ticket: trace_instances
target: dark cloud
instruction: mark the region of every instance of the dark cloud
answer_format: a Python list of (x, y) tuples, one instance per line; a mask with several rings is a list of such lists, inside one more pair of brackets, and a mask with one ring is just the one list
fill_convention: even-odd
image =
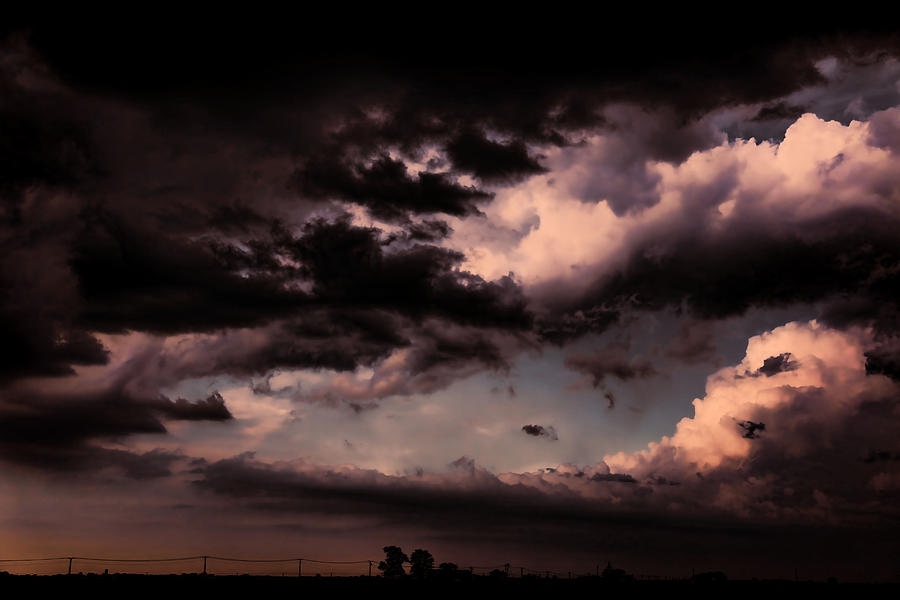
[[(487, 197), (477, 190), (467, 190), (434, 173), (410, 177), (399, 161), (384, 154), (392, 148), (413, 158), (426, 147), (439, 147), (458, 168), (488, 179), (508, 179), (540, 172), (541, 167), (527, 149), (527, 143), (562, 144), (581, 139), (584, 131), (608, 125), (601, 108), (613, 104), (632, 104), (671, 112), (676, 127), (657, 131), (651, 127), (641, 143), (652, 158), (675, 160), (709, 144), (709, 137), (695, 126), (698, 115), (720, 106), (772, 101), (800, 88), (825, 81), (814, 62), (827, 56), (856, 57), (876, 49), (896, 51), (896, 37), (877, 33), (825, 35), (792, 31), (751, 38), (702, 31), (690, 44), (686, 35), (665, 31), (574, 43), (568, 38), (564, 52), (500, 44), (466, 52), (457, 44), (433, 45), (427, 56), (409, 52), (409, 44), (364, 44), (365, 35), (327, 53), (294, 35), (266, 34), (258, 39), (221, 30), (187, 28), (171, 32), (164, 49), (139, 31), (94, 30), (74, 37), (67, 24), (44, 23), (21, 28), (36, 57), (69, 88), (118, 103), (140, 106), (169, 132), (185, 131), (210, 137), (215, 151), (238, 142), (270, 158), (281, 152), (300, 159), (297, 183), (312, 196), (339, 196), (362, 203), (384, 218), (403, 219), (404, 213), (446, 210), (453, 214), (470, 214)], [(625, 153), (630, 177), (641, 170), (635, 153)], [(613, 193), (615, 205), (626, 211), (629, 203), (624, 195)], [(665, 38), (671, 41), (664, 56), (655, 50)], [(504, 143), (488, 140), (484, 131), (495, 133)], [(228, 170), (219, 170), (219, 180), (229, 180)], [(615, 62), (594, 57), (617, 55)], [(53, 146), (40, 155), (54, 155)], [(710, 57), (709, 47), (721, 49)]]
[(60, 189), (66, 189), (100, 173), (97, 151), (90, 127), (74, 113), (68, 104), (66, 94), (53, 90), (34, 95), (10, 79), (8, 71), (14, 71), (28, 60), (24, 49), (14, 50), (0, 46), (7, 64), (0, 68), (0, 128), (3, 133), (0, 140), (0, 223), (14, 223), (21, 218), (18, 207), (22, 200), (22, 194), (34, 186), (47, 186)]
[(773, 103), (767, 104), (762, 107), (754, 118), (755, 121), (776, 120), (794, 120), (807, 111), (802, 107), (788, 104), (783, 101), (778, 101)]
[(448, 466), (453, 469), (458, 470), (469, 472), (475, 472), (476, 464), (474, 459), (463, 455), (451, 462)]
[(900, 109), (895, 108), (874, 114), (869, 120), (870, 144), (877, 147), (889, 149), (892, 153), (900, 153)]
[[(825, 402), (834, 403), (828, 397), (831, 392), (822, 388), (787, 388), (783, 391), (789, 394), (789, 401), (782, 406), (757, 410), (752, 420), (744, 421), (749, 427), (740, 426), (747, 438), (752, 432), (754, 445), (753, 460), (739, 473), (730, 473), (724, 468), (715, 476), (722, 480), (737, 477), (768, 476), (773, 479), (769, 493), (773, 501), (786, 506), (794, 504), (816, 506), (818, 493), (829, 497), (830, 510), (848, 522), (866, 518), (878, 520), (891, 512), (889, 496), (879, 492), (877, 484), (883, 465), (877, 461), (860, 464), (860, 456), (869, 456), (874, 448), (894, 455), (900, 449), (883, 424), (896, 420), (897, 396), (869, 396), (837, 418), (825, 415), (817, 419), (809, 417)], [(793, 498), (782, 498), (777, 491), (787, 480), (792, 482)]]
[(714, 361), (717, 357), (715, 339), (715, 326), (713, 322), (698, 320), (686, 320), (679, 323), (676, 334), (664, 349), (664, 354), (668, 357), (690, 364)]
[[(508, 277), (492, 283), (456, 268), (463, 256), (454, 251), (417, 243), (397, 248), (386, 246), (378, 230), (351, 226), (346, 220), (312, 222), (298, 238), (276, 231), (272, 238), (249, 242), (249, 251), (230, 244), (189, 241), (161, 232), (154, 232), (103, 210), (94, 217), (86, 217), (69, 265), (61, 266), (59, 277), (76, 282), (65, 289), (74, 301), (53, 304), (57, 316), (31, 312), (32, 296), (43, 289), (13, 289), (20, 297), (7, 309), (10, 333), (2, 347), (9, 359), (0, 370), (12, 377), (71, 374), (71, 364), (104, 364), (108, 353), (94, 337), (78, 327), (111, 332), (138, 330), (155, 333), (214, 332), (222, 328), (262, 327), (269, 335), (268, 344), (226, 350), (220, 346), (203, 360), (194, 360), (201, 373), (261, 374), (272, 368), (329, 368), (347, 370), (372, 363), (411, 342), (404, 332), (412, 323), (433, 316), (463, 324), (527, 331), (532, 320), (520, 288)], [(494, 365), (504, 362), (485, 332), (476, 348), (471, 341), (466, 349)], [(433, 347), (439, 356), (452, 354), (446, 340)], [(224, 339), (237, 339), (241, 334), (226, 334)], [(431, 361), (422, 350), (421, 362)]]
[[(83, 127), (72, 122), (63, 97), (53, 94), (49, 100), (35, 101), (7, 80), (4, 65), (0, 69), (0, 132), (0, 152), (5, 153), (0, 170), (0, 327), (4, 332), (0, 345), (0, 382), (22, 377), (67, 375), (73, 373), (72, 365), (99, 365), (107, 362), (107, 351), (96, 337), (74, 319), (73, 311), (79, 304), (76, 280), (65, 263), (73, 208), (65, 190), (88, 176), (93, 168), (85, 162), (68, 156), (67, 151), (78, 156), (91, 152), (82, 145), (90, 143), (79, 134)], [(52, 116), (45, 121), (41, 110), (49, 110)]]
[(453, 230), (445, 221), (435, 220), (426, 220), (416, 223), (410, 223), (402, 232), (389, 234), (385, 239), (385, 243), (388, 244), (398, 241), (405, 242), (436, 242), (449, 236)]
[[(83, 129), (58, 117), (56, 121), (42, 121), (36, 108), (31, 106), (27, 112), (19, 107), (10, 107), (7, 100), (0, 109), (0, 121), (3, 125), (4, 134), (0, 139), (0, 194), (4, 201), (14, 201), (17, 195), (32, 185), (66, 186), (74, 184), (93, 168), (89, 134)], [(12, 213), (5, 213), (6, 218), (13, 217)]]
[(649, 361), (642, 357), (637, 356), (629, 359), (629, 344), (613, 344), (594, 353), (573, 353), (568, 355), (565, 360), (566, 367), (591, 376), (594, 387), (601, 386), (607, 377), (614, 377), (622, 381), (652, 377), (658, 373)]
[[(250, 34), (244, 22), (198, 33), (197, 26), (166, 24), (168, 45), (162, 47), (139, 27), (116, 30), (85, 25), (82, 36), (71, 33), (68, 22), (53, 23), (43, 19), (40, 26), (30, 25), (30, 42), (69, 85), (147, 102), (175, 98), (206, 104), (220, 103), (222, 112), (248, 114), (247, 105), (269, 107), (280, 98), (330, 100), (342, 108), (348, 105), (347, 97), (398, 105), (404, 120), (389, 125), (396, 130), (419, 128), (430, 121), (433, 129), (442, 129), (461, 120), (488, 121), (506, 131), (545, 133), (554, 126), (590, 124), (594, 102), (631, 99), (651, 103), (668, 103), (688, 113), (724, 104), (771, 100), (823, 79), (812, 62), (829, 54), (838, 56), (896, 47), (894, 32), (813, 32), (790, 28), (753, 28), (754, 36), (701, 28), (625, 28), (596, 37), (588, 27), (542, 21), (532, 33), (543, 38), (556, 27), (566, 32), (566, 43), (528, 48), (501, 34), (503, 27), (466, 49), (430, 29), (427, 33), (381, 29), (375, 44), (372, 32), (355, 30), (326, 52), (307, 38), (298, 38), (289, 26), (268, 22)], [(428, 53), (409, 52), (412, 47), (431, 47)], [(514, 27), (516, 41), (527, 34)], [(597, 59), (616, 55), (616, 60)]]
[(172, 454), (162, 451), (140, 455), (126, 450), (111, 449), (96, 444), (96, 442), (115, 442), (134, 434), (166, 434), (165, 420), (199, 420), (226, 421), (233, 418), (220, 395), (215, 393), (205, 400), (190, 402), (183, 399), (171, 400), (163, 396), (145, 398), (121, 389), (112, 388), (98, 392), (46, 393), (40, 394), (26, 391), (6, 393), (0, 402), (0, 457), (6, 461), (53, 471), (99, 470), (111, 465), (121, 467), (130, 476), (138, 478), (159, 476), (175, 458)]
[(370, 402), (374, 400), (397, 395), (429, 394), (446, 387), (455, 381), (486, 370), (499, 374), (508, 375), (514, 358), (522, 352), (535, 346), (529, 335), (520, 332), (489, 329), (479, 326), (462, 326), (438, 319), (431, 319), (403, 330), (410, 336), (410, 344), (380, 364), (373, 365), (374, 372), (369, 380), (352, 383), (337, 381), (301, 394), (295, 398), (307, 401), (323, 401), (329, 404)]
[(464, 257), (459, 252), (431, 245), (416, 244), (407, 248), (385, 251), (377, 229), (352, 226), (347, 219), (330, 222), (319, 220), (306, 224), (301, 237), (284, 242), (285, 250), (302, 264), (302, 271), (313, 283), (313, 294), (317, 302), (338, 306), (347, 305), (391, 308), (412, 316), (437, 315), (461, 323), (498, 327), (528, 329), (531, 322), (526, 300), (519, 286), (508, 276), (491, 283), (480, 277), (456, 268)]
[[(269, 219), (238, 198), (235, 198), (230, 205), (226, 203), (212, 207), (207, 215), (199, 217), (199, 221), (225, 233), (237, 232), (246, 234), (251, 232), (253, 226), (264, 226), (269, 224)], [(179, 207), (183, 212), (177, 216), (181, 219), (189, 220), (184, 212), (187, 207)]]
[(604, 398), (608, 401), (607, 409), (611, 409), (615, 408), (616, 404), (616, 399), (614, 394), (608, 390), (604, 390)]
[(284, 273), (257, 269), (245, 276), (215, 255), (207, 245), (147, 229), (127, 218), (103, 211), (94, 216), (86, 216), (83, 233), (76, 243), (71, 263), (84, 303), (79, 319), (85, 326), (102, 331), (120, 331), (132, 329), (162, 333), (215, 330), (224, 327), (243, 327), (262, 324), (296, 310), (306, 297), (304, 293), (286, 288)]
[(157, 449), (142, 453), (138, 453), (121, 450), (92, 448), (95, 454), (91, 462), (83, 463), (80, 467), (97, 470), (111, 467), (120, 469), (126, 477), (139, 480), (160, 478), (172, 475), (172, 466), (185, 458), (180, 454)]
[(755, 373), (763, 376), (770, 377), (779, 373), (794, 370), (798, 367), (795, 362), (791, 360), (791, 353), (784, 353), (779, 355), (766, 358), (763, 364)]
[[(527, 336), (533, 320), (521, 289), (509, 276), (491, 283), (457, 268), (463, 256), (457, 252), (431, 245), (415, 244), (398, 247), (386, 243), (377, 229), (352, 226), (347, 218), (330, 221), (320, 219), (306, 224), (298, 237), (278, 232), (271, 242), (257, 245), (258, 255), (287, 257), (298, 266), (290, 268), (292, 276), (307, 282), (309, 291), (301, 304), (303, 316), (269, 326), (266, 345), (209, 344), (217, 347), (201, 367), (213, 372), (261, 374), (272, 368), (328, 368), (349, 371), (360, 365), (370, 366), (399, 348), (410, 348), (403, 366), (409, 377), (422, 376), (410, 390), (433, 390), (445, 385), (474, 365), (497, 370), (508, 369), (509, 347), (494, 338), (507, 332)], [(253, 261), (268, 263), (273, 261), (264, 257)]]
[[(447, 236), (450, 228), (440, 221), (410, 222), (412, 214), (473, 215), (491, 194), (455, 183), (449, 175), (435, 172), (412, 175), (397, 156), (419, 158), (427, 147), (444, 153), (455, 168), (495, 182), (541, 172), (528, 144), (566, 143), (566, 137), (589, 128), (625, 129), (647, 111), (602, 114), (614, 102), (657, 108), (674, 117), (646, 123), (631, 143), (607, 153), (641, 169), (642, 157), (677, 160), (710, 143), (709, 129), (695, 117), (713, 106), (777, 98), (822, 78), (813, 61), (827, 54), (850, 56), (885, 41), (880, 37), (779, 36), (741, 48), (740, 59), (725, 52), (710, 63), (701, 48), (682, 46), (665, 60), (631, 43), (632, 69), (597, 61), (567, 62), (563, 69), (543, 70), (543, 52), (507, 63), (508, 55), (478, 56), (482, 69), (459, 70), (459, 56), (433, 55), (424, 63), (406, 53), (348, 51), (326, 57), (311, 47), (268, 38), (238, 52), (215, 32), (200, 54), (180, 52), (197, 38), (176, 33), (165, 48), (137, 43), (143, 34), (100, 31), (73, 39), (67, 28), (50, 24), (4, 40), (22, 63), (4, 73), (5, 109), (16, 135), (4, 141), (16, 156), (5, 188), (19, 206), (23, 190), (41, 187), (79, 192), (91, 200), (72, 200), (76, 214), (53, 256), (71, 268), (47, 284), (67, 291), (59, 313), (37, 322), (4, 309), (11, 327), (8, 375), (70, 373), (72, 364), (102, 364), (106, 355), (90, 332), (147, 331), (164, 334), (266, 326), (315, 310), (327, 321), (331, 310), (374, 308), (415, 318), (432, 316), (473, 325), (527, 329), (533, 324), (523, 294), (510, 277), (491, 283), (459, 270), (462, 254), (429, 244)], [(596, 295), (571, 310), (543, 316), (539, 327), (546, 340), (556, 341), (613, 323), (625, 297), (652, 306), (679, 304), (699, 287), (705, 291), (686, 302), (699, 315), (735, 313), (755, 301), (760, 288), (778, 294), (778, 282), (705, 267), (703, 282), (688, 267), (704, 261), (679, 254), (645, 266), (635, 259), (626, 276), (599, 284)], [(285, 190), (292, 173), (294, 185), (306, 196), (357, 202), (403, 227), (394, 237), (333, 221), (305, 223), (313, 206)], [(370, 364), (404, 342), (372, 346), (345, 361), (344, 335), (333, 348), (283, 348), (284, 366)], [(623, 190), (616, 210), (627, 211), (641, 191)], [(591, 194), (618, 197), (605, 175)], [(23, 306), (35, 305), (36, 290), (16, 298)], [(809, 281), (824, 282), (822, 269), (806, 269)], [(721, 255), (719, 244), (706, 244), (704, 258)], [(697, 75), (672, 87), (672, 73)], [(270, 236), (271, 223), (294, 216)], [(223, 56), (241, 56), (224, 69)], [(748, 282), (746, 286), (722, 285), (720, 280)], [(112, 64), (128, 64), (127, 76)], [(734, 298), (716, 298), (732, 289)], [(369, 336), (357, 330), (350, 339)]]
[(452, 139), (446, 146), (446, 151), (455, 169), (470, 173), (485, 182), (511, 182), (546, 171), (529, 153), (524, 143), (520, 141), (505, 143), (490, 140), (480, 131), (465, 131)]
[(310, 160), (294, 173), (291, 181), (296, 190), (307, 198), (338, 199), (358, 203), (367, 207), (374, 216), (387, 221), (405, 221), (408, 214), (425, 214), (444, 213), (456, 216), (478, 214), (477, 203), (489, 200), (492, 195), (473, 187), (460, 185), (452, 181), (448, 174), (424, 172), (411, 176), (403, 162), (382, 154), (375, 158), (370, 165), (348, 164), (322, 160)]
[(410, 365), (413, 373), (420, 373), (428, 371), (439, 365), (452, 369), (473, 361), (495, 370), (508, 370), (510, 366), (507, 360), (507, 354), (502, 346), (497, 343), (489, 333), (478, 329), (468, 329), (462, 330), (442, 327), (438, 324), (425, 326), (423, 341), (412, 350)]
[(630, 474), (608, 473), (605, 474), (601, 473), (596, 473), (589, 478), (593, 481), (602, 482), (613, 482), (633, 484), (638, 483)]
[(900, 460), (900, 454), (893, 454), (889, 451), (885, 450), (872, 450), (863, 458), (863, 462), (868, 463), (883, 462), (896, 461)]
[(635, 150), (630, 156), (613, 149), (608, 155), (604, 155), (596, 168), (592, 169), (590, 175), (569, 186), (568, 191), (585, 201), (594, 203), (606, 201), (615, 214), (620, 216), (654, 206), (658, 201), (656, 187), (659, 182), (659, 176), (647, 170), (645, 162), (646, 157)]
[[(545, 341), (561, 346), (574, 339), (590, 333), (600, 333), (618, 323), (622, 314), (616, 309), (601, 305), (595, 305), (588, 308), (575, 307), (571, 309), (568, 302), (555, 302), (552, 307), (536, 316), (536, 324), (539, 335)], [(548, 295), (552, 295), (554, 291), (548, 291)]]
[(880, 374), (888, 376), (895, 380), (900, 380), (900, 349), (894, 344), (884, 343), (866, 353), (866, 361), (865, 366), (867, 374)]
[(5, 334), (0, 346), (0, 381), (16, 378), (43, 376), (58, 376), (74, 374), (73, 365), (98, 365), (107, 364), (108, 352), (96, 337), (80, 329), (71, 329), (45, 321), (33, 319), (29, 314), (15, 314), (3, 315), (0, 319)]
[(754, 422), (749, 420), (738, 423), (739, 428), (742, 430), (742, 437), (749, 439), (754, 439), (758, 438), (760, 434), (759, 432), (765, 431), (765, 424), (761, 422)]
[(589, 153), (577, 146), (565, 149), (550, 166), (555, 170), (573, 168), (579, 176), (567, 179), (564, 189), (584, 202), (596, 203), (605, 202), (617, 216), (638, 213), (660, 201), (657, 188), (662, 178), (652, 166), (653, 161), (663, 161), (677, 164), (683, 162), (693, 153), (711, 148), (721, 143), (725, 136), (712, 121), (679, 118), (668, 109), (631, 106), (612, 106), (604, 111), (608, 125), (602, 138), (592, 144)]
[(528, 424), (521, 428), (524, 433), (530, 436), (539, 437), (545, 437), (551, 440), (555, 441), (559, 439), (556, 431), (554, 427)]
[(276, 323), (256, 331), (261, 337), (245, 336), (240, 332), (223, 334), (199, 344), (205, 351), (201, 357), (193, 357), (190, 361), (172, 364), (171, 369), (182, 376), (224, 374), (239, 376), (262, 375), (274, 369), (330, 369), (338, 371), (351, 371), (360, 366), (369, 366), (390, 354), (393, 350), (409, 346), (412, 342), (404, 334), (404, 321), (395, 315), (379, 310), (348, 309), (311, 309), (304, 317)]
[(198, 421), (202, 420), (213, 421), (226, 421), (234, 418), (226, 406), (224, 399), (217, 391), (205, 399), (193, 402), (180, 398), (173, 401), (163, 398), (157, 399), (156, 404), (158, 412), (167, 419), (187, 421)]
[[(277, 466), (255, 460), (250, 453), (209, 464), (194, 483), (198, 488), (249, 502), (258, 510), (269, 512), (317, 513), (324, 510), (332, 514), (369, 514), (386, 523), (397, 524), (402, 520), (413, 519), (420, 532), (433, 531), (443, 532), (465, 523), (465, 528), (486, 526), (501, 513), (508, 517), (538, 519), (542, 522), (581, 520), (604, 520), (611, 515), (607, 507), (581, 499), (561, 488), (544, 490), (519, 483), (507, 484), (478, 466), (470, 458), (462, 457), (452, 464), (453, 470), (443, 475), (423, 473), (407, 476), (389, 476), (373, 471), (352, 469), (343, 473), (324, 467), (300, 465), (295, 469), (287, 465)], [(606, 476), (591, 480), (592, 482), (637, 484), (630, 476)]]
[[(276, 333), (269, 349), (258, 348), (246, 359), (206, 366), (209, 372), (259, 373), (275, 366), (348, 369), (368, 365), (408, 343), (397, 321), (436, 315), (456, 321), (482, 323), (527, 329), (530, 321), (521, 292), (511, 278), (489, 283), (457, 269), (461, 254), (422, 243), (444, 239), (452, 231), (444, 221), (407, 222), (397, 239), (382, 238), (377, 230), (310, 224), (299, 239), (285, 232), (297, 222), (282, 224), (286, 206), (268, 198), (280, 194), (303, 224), (305, 210), (284, 187), (292, 169), (271, 169), (269, 162), (291, 162), (279, 140), (260, 141), (275, 130), (244, 131), (218, 129), (208, 106), (191, 113), (189, 124), (180, 109), (136, 101), (132, 94), (90, 95), (61, 83), (42, 62), (55, 53), (45, 46), (35, 54), (23, 37), (4, 39), (9, 59), (0, 78), (7, 91), (0, 112), (12, 122), (2, 148), (17, 155), (3, 181), (10, 229), (0, 232), (6, 256), (0, 288), (0, 320), (10, 334), (2, 345), (0, 379), (73, 374), (72, 366), (105, 364), (108, 354), (91, 332), (211, 333), (234, 328), (265, 327)], [(407, 212), (467, 214), (489, 194), (453, 184), (445, 174), (408, 175), (402, 163), (380, 154), (370, 166), (345, 161), (345, 152), (328, 169), (349, 168), (359, 179), (341, 183), (344, 199), (369, 202), (399, 219)], [(363, 274), (370, 259), (383, 266), (353, 287), (338, 280)], [(25, 192), (44, 191), (24, 214), (19, 208)], [(298, 138), (326, 142), (309, 122)], [(338, 271), (327, 263), (329, 252), (346, 261)], [(27, 273), (27, 264), (45, 264), (37, 277)], [(51, 189), (67, 194), (64, 202), (49, 196)], [(56, 44), (36, 30), (31, 39)], [(299, 162), (309, 166), (319, 151)], [(228, 161), (246, 162), (233, 170)], [(339, 243), (352, 254), (339, 255)]]
[[(900, 246), (893, 232), (898, 225), (896, 216), (881, 210), (861, 207), (843, 209), (822, 217), (815, 217), (791, 231), (753, 226), (749, 221), (733, 221), (724, 226), (706, 228), (698, 224), (676, 223), (631, 250), (626, 265), (598, 277), (587, 293), (573, 301), (553, 298), (562, 294), (548, 285), (546, 290), (538, 290), (549, 308), (538, 316), (545, 338), (556, 341), (604, 330), (630, 310), (659, 311), (670, 307), (696, 319), (713, 320), (744, 314), (749, 308), (773, 308), (824, 300), (822, 319), (832, 325), (866, 324), (893, 329), (899, 323), (895, 294), (900, 283), (895, 267), (900, 261)], [(721, 201), (724, 193), (732, 188), (730, 183), (718, 190), (704, 191)], [(706, 209), (697, 208), (697, 219), (707, 219)]]

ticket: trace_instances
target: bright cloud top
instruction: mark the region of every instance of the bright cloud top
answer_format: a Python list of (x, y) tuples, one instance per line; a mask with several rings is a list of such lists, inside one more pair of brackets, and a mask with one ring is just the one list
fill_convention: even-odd
[(806, 113), (789, 126), (781, 142), (753, 140), (720, 140), (718, 145), (695, 152), (682, 162), (646, 160), (635, 166), (645, 183), (647, 200), (636, 209), (617, 216), (607, 196), (592, 189), (590, 185), (609, 186), (605, 170), (618, 142), (614, 133), (588, 138), (585, 146), (548, 150), (545, 162), (551, 172), (533, 177), (519, 186), (499, 190), (493, 203), (485, 209), (487, 222), (463, 221), (454, 224), (456, 231), (450, 242), (467, 253), (466, 267), (490, 279), (514, 272), (525, 284), (536, 285), (553, 279), (585, 279), (585, 272), (603, 273), (623, 267), (631, 251), (653, 240), (664, 244), (668, 236), (701, 226), (707, 235), (734, 226), (764, 230), (801, 231), (815, 220), (851, 207), (868, 207), (897, 215), (897, 172), (900, 167), (900, 107), (873, 114), (868, 121), (852, 121), (846, 125)]

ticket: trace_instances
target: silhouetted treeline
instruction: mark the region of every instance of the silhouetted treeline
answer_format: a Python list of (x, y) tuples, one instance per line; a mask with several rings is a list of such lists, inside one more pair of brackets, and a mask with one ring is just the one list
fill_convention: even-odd
[(120, 598), (165, 596), (170, 597), (276, 597), (314, 597), (345, 594), (388, 595), (393, 599), (453, 596), (465, 595), (467, 600), (494, 598), (499, 594), (523, 598), (572, 597), (599, 597), (606, 593), (625, 594), (629, 599), (688, 593), (693, 597), (728, 598), (739, 597), (756, 598), (786, 594), (790, 597), (840, 598), (873, 597), (899, 597), (900, 584), (874, 584), (807, 582), (761, 580), (741, 581), (706, 578), (671, 580), (638, 580), (616, 581), (596, 575), (577, 577), (540, 577), (533, 575), (511, 577), (496, 574), (474, 575), (465, 570), (446, 569), (446, 573), (455, 572), (462, 577), (444, 578), (440, 568), (434, 570), (435, 577), (421, 580), (409, 576), (392, 579), (376, 576), (338, 577), (308, 576), (158, 575), (111, 574), (105, 575), (58, 575), (48, 576), (0, 574), (0, 597), (9, 598), (81, 596)]

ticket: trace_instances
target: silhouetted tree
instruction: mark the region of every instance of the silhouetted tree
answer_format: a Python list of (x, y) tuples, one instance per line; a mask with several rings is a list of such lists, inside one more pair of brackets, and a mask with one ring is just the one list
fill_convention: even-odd
[(410, 570), (412, 576), (418, 579), (424, 579), (434, 567), (434, 559), (432, 555), (429, 551), (422, 549), (415, 549), (410, 557), (410, 561), (411, 565)]
[(381, 570), (385, 578), (394, 578), (399, 577), (405, 574), (403, 567), (404, 563), (409, 562), (409, 559), (405, 553), (403, 553), (401, 548), (397, 546), (384, 546), (383, 550), (386, 556), (385, 560), (379, 562), (378, 569)]

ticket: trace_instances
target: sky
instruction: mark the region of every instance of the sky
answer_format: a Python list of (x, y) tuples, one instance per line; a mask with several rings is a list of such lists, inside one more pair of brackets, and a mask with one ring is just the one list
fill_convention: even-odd
[(439, 563), (527, 565), (540, 570), (589, 571), (609, 561), (631, 572), (672, 576), (719, 569), (735, 576), (900, 581), (900, 36), (892, 31), (771, 29), (749, 35), (731, 29), (591, 28), (550, 19), (540, 27), (499, 29), (496, 23), (462, 23), (453, 36), (422, 29), (343, 30), (320, 42), (310, 21), (113, 27), (67, 21), (11, 21), (0, 41), (0, 558), (67, 556), (159, 557), (204, 554), (258, 558), (379, 559), (385, 545), (429, 549)]

